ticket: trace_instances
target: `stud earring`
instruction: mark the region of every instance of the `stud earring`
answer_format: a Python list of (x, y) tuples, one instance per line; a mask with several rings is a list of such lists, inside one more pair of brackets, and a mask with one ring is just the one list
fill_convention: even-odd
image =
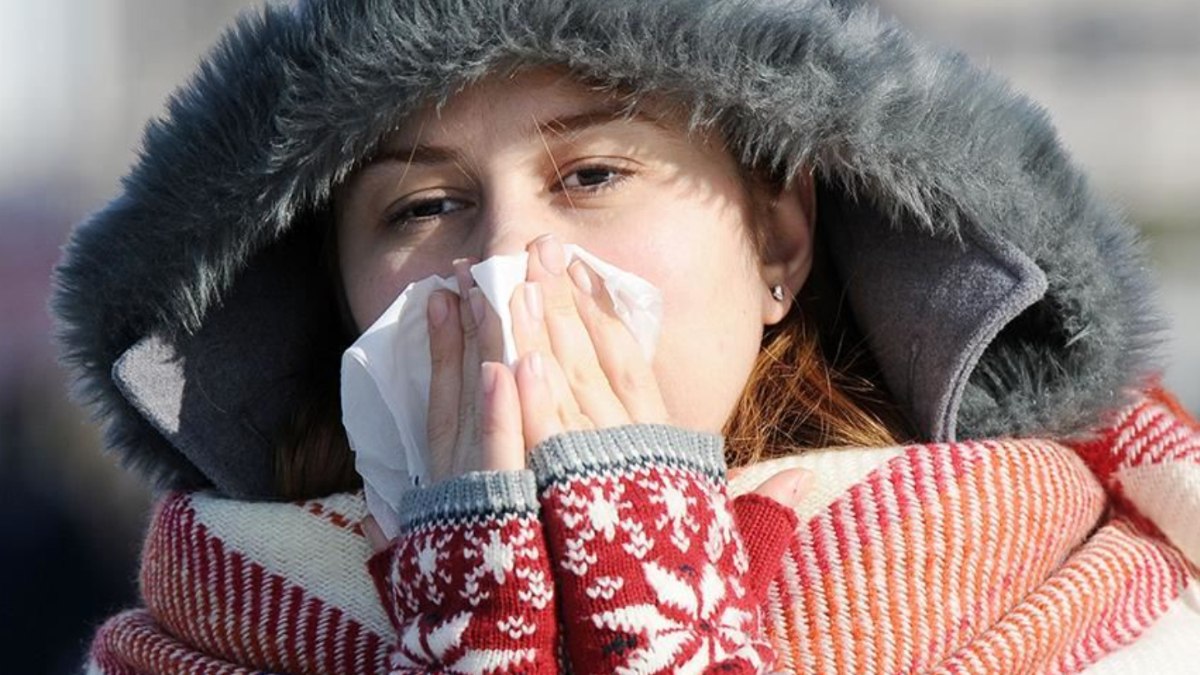
[(782, 285), (776, 285), (772, 286), (771, 291), (771, 295), (774, 300), (781, 303), (784, 299), (784, 291)]

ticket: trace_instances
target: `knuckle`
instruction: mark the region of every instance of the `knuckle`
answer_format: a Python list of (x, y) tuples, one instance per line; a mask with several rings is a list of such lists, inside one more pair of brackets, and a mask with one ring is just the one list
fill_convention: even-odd
[(435, 341), (436, 347), (431, 350), (431, 367), (434, 372), (444, 371), (450, 368), (460, 360), (461, 356), (461, 350), (452, 349), (449, 345), (439, 344), (442, 341)]
[(485, 415), (480, 424), (480, 432), (483, 437), (502, 437), (511, 432), (506, 421), (497, 415)]
[(429, 431), (429, 440), (431, 450), (436, 451), (436, 449), (453, 447), (455, 435), (451, 429), (444, 428)]
[(635, 394), (650, 392), (655, 389), (656, 383), (651, 374), (644, 369), (636, 368), (620, 368), (614, 375), (614, 385), (619, 391)]
[(576, 389), (592, 386), (599, 381), (608, 382), (598, 363), (591, 359), (580, 359), (574, 361), (566, 370), (566, 377), (569, 384)]
[(461, 358), (463, 346), (458, 334), (444, 334), (430, 337), (429, 344), (429, 350), (431, 365), (435, 373), (441, 368), (453, 365)]
[(458, 420), (458, 433), (457, 438), (460, 454), (466, 454), (470, 449), (479, 447), (482, 439), (480, 421), (474, 406), (465, 406), (459, 411)]
[(445, 412), (431, 413), (427, 425), (427, 432), (431, 447), (449, 447), (453, 445), (457, 431), (456, 416)]
[(575, 301), (569, 289), (557, 288), (559, 289), (547, 289), (544, 293), (544, 311), (547, 317), (560, 317), (574, 315), (578, 313)]
[(566, 416), (566, 430), (588, 430), (595, 427), (591, 419), (582, 413), (571, 413)]

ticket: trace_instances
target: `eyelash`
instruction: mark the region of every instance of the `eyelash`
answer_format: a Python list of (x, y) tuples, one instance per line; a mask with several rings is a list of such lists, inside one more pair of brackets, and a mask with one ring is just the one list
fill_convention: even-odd
[[(554, 178), (552, 191), (557, 192), (568, 191), (590, 195), (595, 195), (613, 189), (630, 177), (633, 173), (629, 170), (606, 164), (593, 164), (580, 167)], [(384, 216), (387, 226), (397, 227), (417, 222), (432, 221), (458, 212), (470, 206), (470, 202), (447, 195), (441, 195), (418, 200), (408, 204), (391, 214)], [(607, 172), (611, 177), (602, 184), (569, 186), (565, 184), (570, 178), (586, 172)], [(454, 202), (458, 207), (451, 210), (429, 215), (411, 215), (416, 211), (434, 205)]]
[[(408, 223), (434, 220), (459, 211), (469, 206), (469, 202), (446, 195), (421, 199), (407, 205), (403, 208), (385, 216), (386, 223), (390, 226), (401, 226)], [(410, 215), (415, 211), (432, 205), (452, 202), (462, 206), (453, 210), (435, 214), (418, 216)]]
[[(631, 171), (607, 164), (594, 164), (579, 167), (555, 180), (555, 187), (559, 190), (567, 190), (580, 191), (591, 194), (599, 193), (614, 188), (631, 176)], [(586, 172), (597, 172), (602, 171), (610, 173), (612, 177), (607, 181), (598, 185), (582, 185), (575, 187), (570, 187), (565, 184), (567, 178)]]

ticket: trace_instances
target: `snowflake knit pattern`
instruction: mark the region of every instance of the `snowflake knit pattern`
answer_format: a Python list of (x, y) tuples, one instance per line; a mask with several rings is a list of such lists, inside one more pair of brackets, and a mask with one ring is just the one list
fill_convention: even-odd
[(531, 473), (466, 477), (413, 496), (404, 535), (387, 553), (372, 557), (357, 524), (365, 514), (361, 493), (286, 504), (239, 503), (204, 493), (170, 493), (157, 505), (144, 550), (141, 581), (144, 606), (108, 619), (93, 641), (87, 670), (97, 673), (355, 673), (406, 672), (550, 672), (566, 664), (577, 672), (647, 672), (664, 662), (668, 671), (720, 663), (743, 671), (768, 668), (763, 639), (773, 647), (776, 670), (804, 673), (997, 672), (1078, 672), (1093, 664), (1119, 673), (1190, 662), (1200, 621), (1185, 599), (1196, 594), (1200, 548), (1200, 427), (1162, 391), (1154, 391), (1085, 438), (1070, 442), (1030, 439), (811, 452), (734, 471), (727, 490), (736, 496), (782, 468), (801, 465), (817, 474), (816, 489), (795, 509), (800, 524), (792, 536), (779, 537), (780, 513), (751, 495), (727, 501), (718, 464), (690, 461), (702, 439), (682, 435), (663, 444), (589, 432), (562, 438), (557, 452), (537, 452)]
[[(560, 620), (567, 667), (572, 673), (703, 673), (715, 669), (730, 673), (759, 673), (775, 661), (773, 650), (764, 638), (758, 613), (761, 588), (748, 588), (749, 554), (735, 527), (734, 511), (726, 495), (721, 438), (653, 424), (558, 435), (534, 450), (531, 471), (472, 473), (433, 487), (409, 492), (401, 506), (402, 530), (392, 548), (373, 557), (370, 566), (400, 639), (389, 660), (393, 673), (559, 673), (557, 632)], [(792, 511), (776, 505), (773, 512), (760, 511), (755, 521), (776, 526), (766, 539), (785, 543), (797, 524)], [(782, 546), (767, 554), (779, 561)], [(552, 591), (558, 589), (557, 619)]]

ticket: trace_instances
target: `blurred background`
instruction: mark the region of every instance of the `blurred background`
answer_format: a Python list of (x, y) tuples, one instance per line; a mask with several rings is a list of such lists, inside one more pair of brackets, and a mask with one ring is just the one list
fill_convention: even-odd
[[(118, 180), (134, 159), (142, 127), (237, 12), (256, 3), (233, 0), (0, 0), (0, 649), (9, 673), (65, 673), (77, 670), (92, 632), (104, 616), (135, 603), (136, 560), (150, 499), (147, 490), (100, 452), (98, 430), (66, 396), (68, 382), (55, 364), (46, 306), (50, 273), (69, 228), (117, 192)], [(1200, 125), (1194, 121), (1200, 106), (1200, 2), (1178, 0), (883, 0), (884, 5), (929, 39), (957, 47), (1004, 74), (1048, 108), (1069, 147), (1103, 193), (1122, 205), (1148, 236), (1173, 328), (1164, 347), (1167, 381), (1193, 413), (1200, 409)]]

